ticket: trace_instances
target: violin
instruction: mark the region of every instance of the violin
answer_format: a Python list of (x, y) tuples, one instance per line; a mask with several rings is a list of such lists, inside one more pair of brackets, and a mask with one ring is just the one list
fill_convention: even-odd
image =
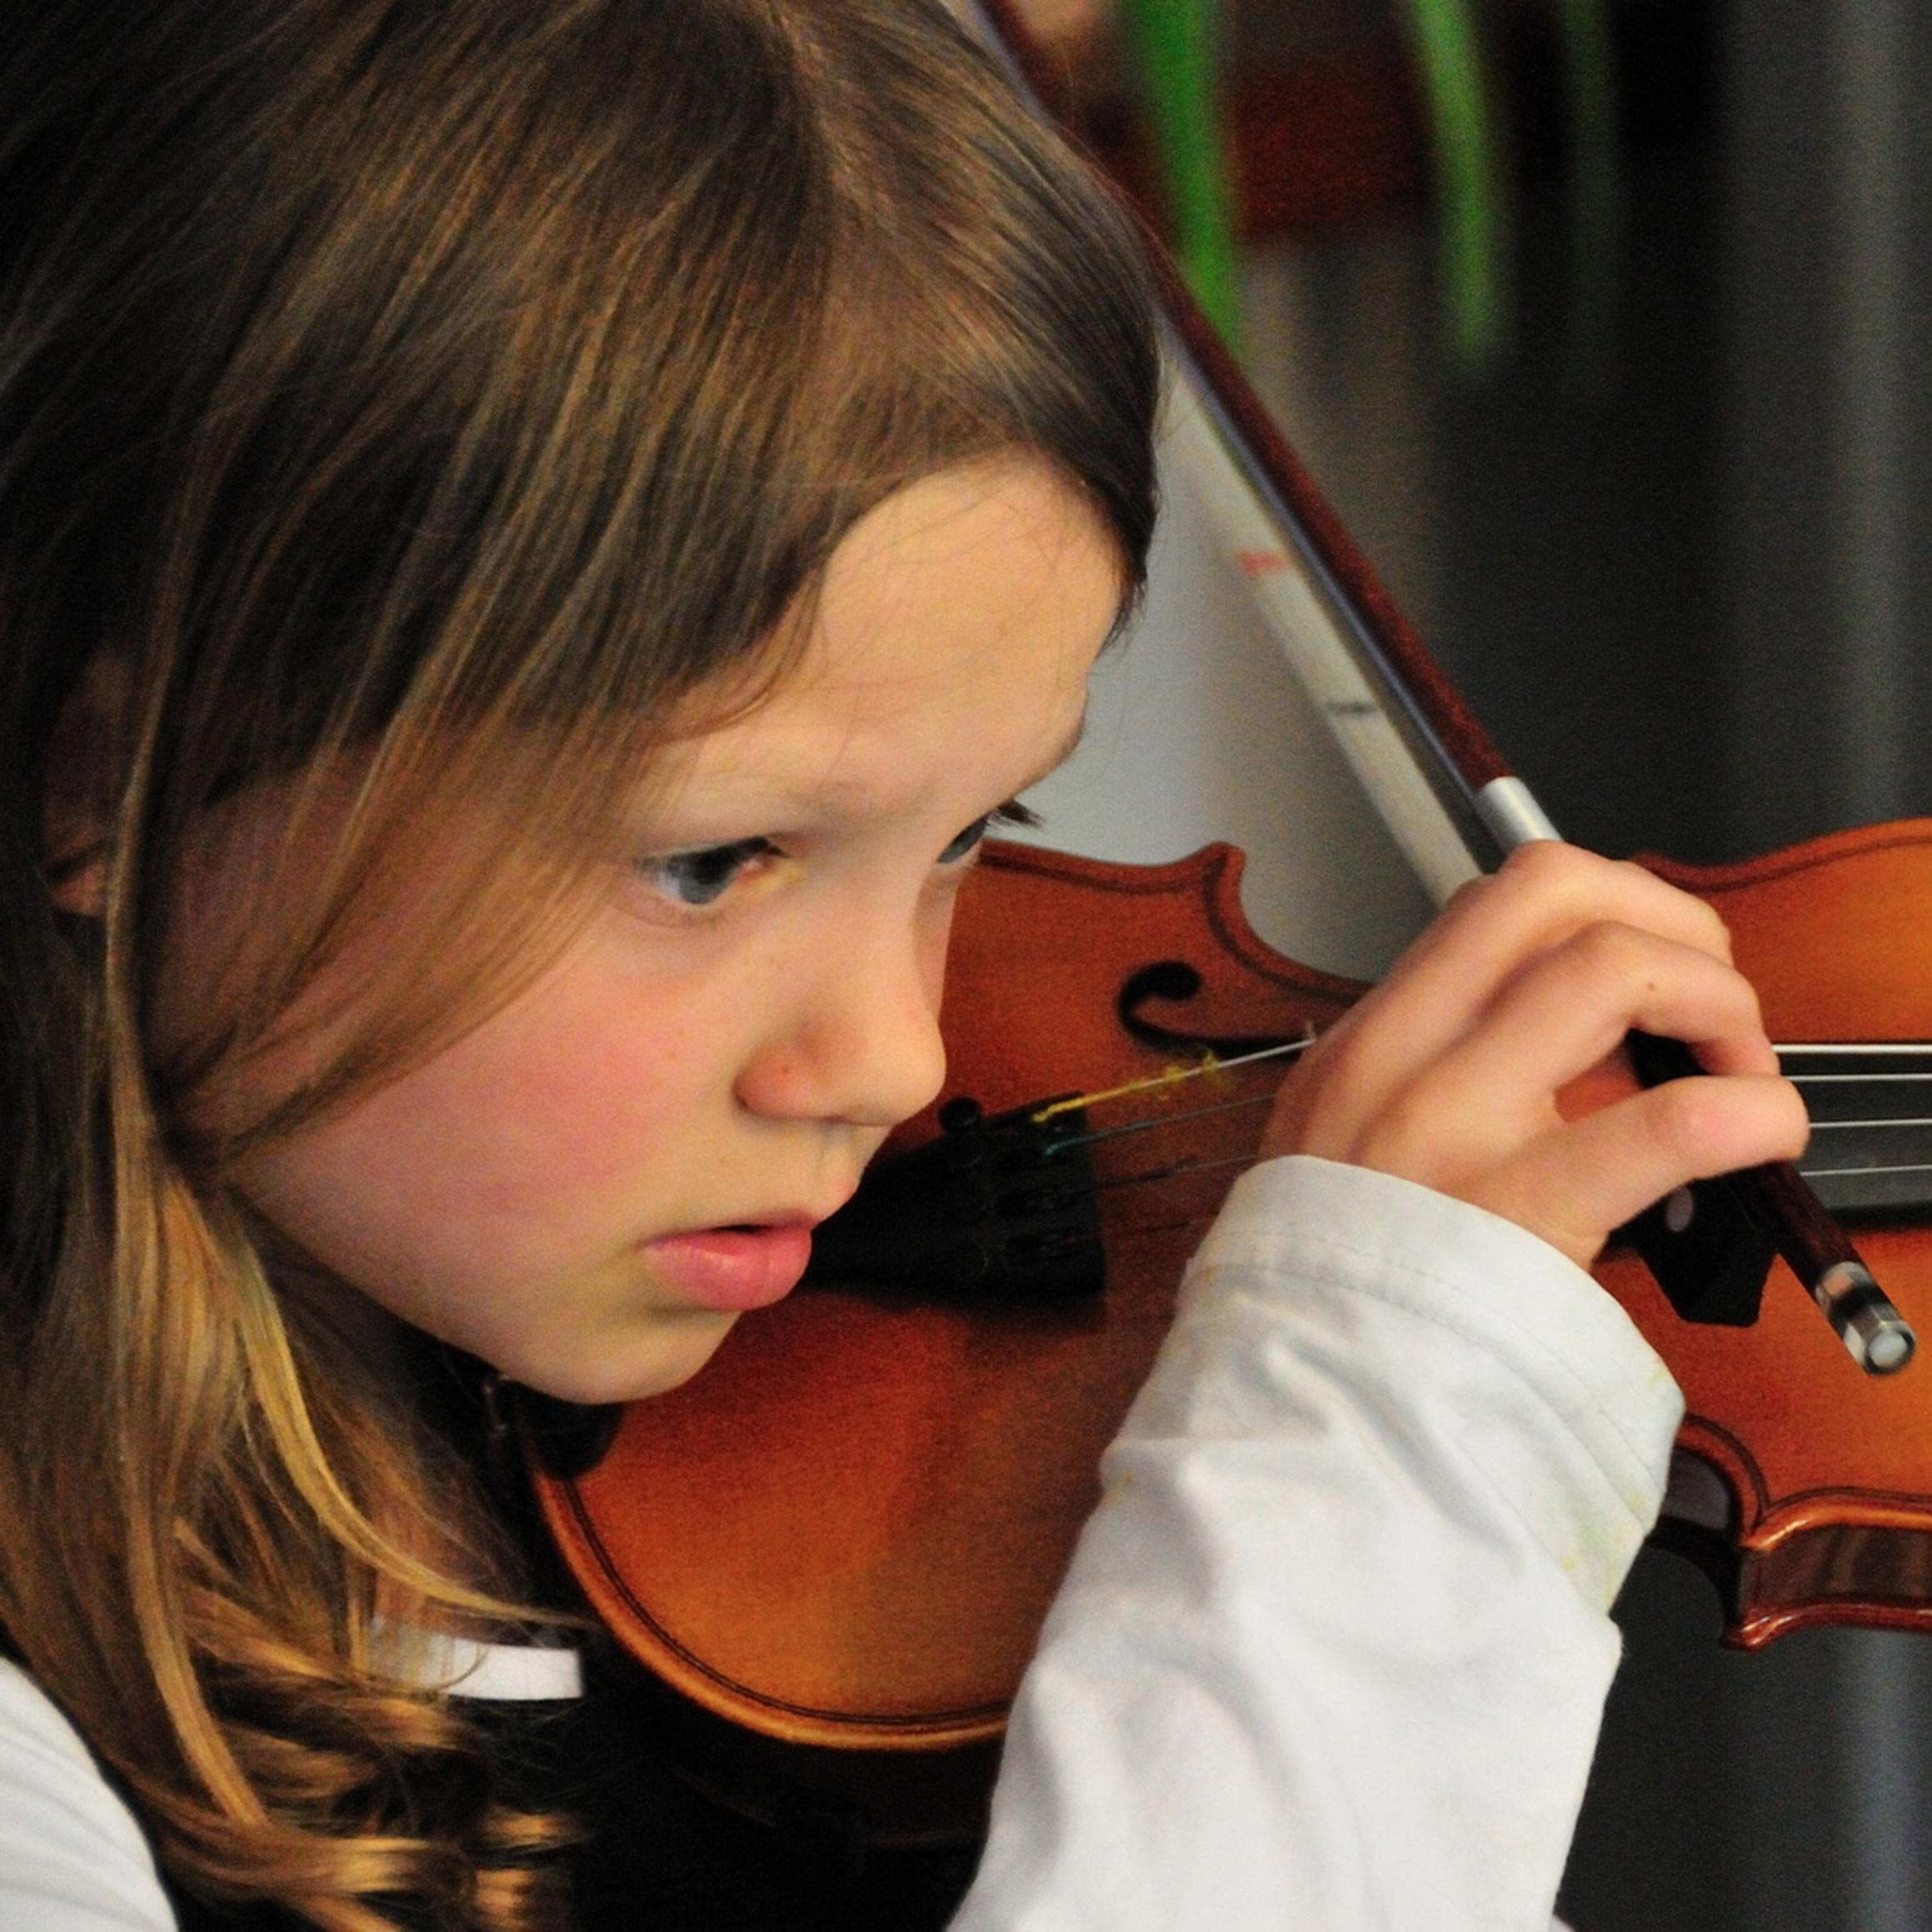
[[(814, 1783), (860, 1805), (880, 1839), (916, 1841), (971, 1829), (1011, 1700), (1098, 1489), (1098, 1464), (1166, 1333), (1182, 1269), (1231, 1180), (1254, 1156), (1281, 1060), (1344, 1013), (1363, 986), (1286, 959), (1255, 935), (1240, 908), (1241, 855), (1222, 846), (1167, 866), (1133, 867), (994, 844), (961, 896), (942, 1020), (950, 1071), (939, 1102), (895, 1134), (853, 1204), (820, 1231), (812, 1289), (736, 1325), (710, 1365), (686, 1386), (607, 1416), (531, 1404), (527, 1433), (544, 1520), (591, 1606), (661, 1689), (665, 1725), (697, 1778), (756, 1812), (762, 1790)], [(1932, 821), (1835, 835), (1741, 866), (1654, 869), (1716, 906), (1819, 1126), (1808, 1169), (1663, 1203), (1597, 1271), (1674, 1372), (1688, 1401), (1660, 1537), (1698, 1559), (1720, 1586), (1730, 1641), (1749, 1648), (1810, 1623), (1932, 1625), (1932, 1383), (1903, 1367), (1915, 1320), (1932, 1320), (1932, 1260), (1919, 1232), (1932, 1164), (1915, 1156), (1914, 1083), (1932, 1077), (1931, 965), (1914, 947), (1932, 928)], [(1400, 845), (1439, 897), (1548, 824), (1414, 637), (1190, 303), (1169, 287), (1179, 398), (1173, 447), (1220, 503), (1222, 535)], [(1870, 1270), (1820, 1207), (1814, 1188), (1859, 1224)], [(1845, 916), (1852, 904), (1886, 906), (1886, 921)]]
[[(998, 844), (961, 894), (943, 1021), (950, 1069), (941, 1101), (896, 1133), (856, 1201), (826, 1226), (814, 1287), (741, 1325), (691, 1384), (626, 1410), (588, 1465), (554, 1440), (537, 1480), (549, 1529), (598, 1615), (656, 1678), (691, 1701), (681, 1728), (711, 1760), (726, 1750), (719, 1722), (797, 1748), (841, 1778), (889, 1789), (923, 1753), (991, 1747), (1080, 1529), (1099, 1498), (1097, 1466), (1165, 1333), (1182, 1268), (1232, 1176), (1253, 1156), (1278, 1067), (1238, 1059), (1330, 1025), (1365, 987), (1290, 961), (1255, 936), (1240, 909), (1241, 855), (1222, 846), (1166, 866), (1128, 866)], [(1730, 1641), (1750, 1648), (1811, 1623), (1932, 1626), (1932, 1382), (1861, 1375), (1780, 1261), (1748, 1326), (1681, 1315), (1635, 1253), (1620, 1250), (1596, 1271), (1673, 1370), (1688, 1402), (1660, 1538), (1696, 1559), (1718, 1584)], [(1895, 936), (1932, 932), (1932, 821), (1839, 834), (1744, 866), (1656, 869), (1720, 909), (1785, 1053), (1821, 1121), (1806, 1166), (1860, 1227), (1861, 1243), (1906, 1315), (1932, 1320), (1932, 1256), (1920, 1228), (1932, 1179), (1922, 1127), (1869, 1125), (1871, 1098), (1932, 1079), (1932, 1047), (1884, 1044), (1923, 1033), (1932, 954)], [(1046, 1158), (1001, 1145), (1002, 1121), (1041, 1111), (1040, 1096), (1119, 1086), (1129, 1092), (1052, 1118)], [(894, 1158), (909, 1151), (924, 1212), (906, 1261)], [(1887, 939), (1847, 946), (1845, 904), (1899, 908)], [(1211, 1047), (1231, 1063), (1197, 1080), (1173, 1079), (1177, 1055)], [(1104, 1256), (1104, 1286), (1082, 1272), (1089, 1252)]]

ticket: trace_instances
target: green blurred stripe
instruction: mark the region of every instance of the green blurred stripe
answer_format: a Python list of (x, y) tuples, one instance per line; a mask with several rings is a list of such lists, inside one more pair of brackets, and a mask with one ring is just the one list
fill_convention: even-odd
[(1125, 23), (1151, 124), (1160, 182), (1169, 225), (1170, 241), (1184, 280), (1228, 345), (1238, 347), (1241, 336), (1240, 277), (1227, 146), (1221, 111), (1216, 0), (1125, 0)]
[(1407, 0), (1429, 114), (1438, 202), (1438, 267), (1449, 342), (1458, 362), (1473, 370), (1490, 365), (1505, 345), (1508, 322), (1506, 297), (1509, 185), (1503, 169), (1474, 9), (1467, 0)]

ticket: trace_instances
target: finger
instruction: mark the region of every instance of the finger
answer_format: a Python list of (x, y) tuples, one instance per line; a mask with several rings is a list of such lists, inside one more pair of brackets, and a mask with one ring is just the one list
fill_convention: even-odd
[(1557, 1092), (1608, 1056), (1632, 1026), (1697, 1041), (1719, 1073), (1775, 1076), (1776, 1059), (1762, 1035), (1756, 994), (1731, 967), (1701, 951), (1625, 926), (1592, 926), (1532, 962), (1499, 995), (1480, 1023), (1399, 1096), (1383, 1118), (1370, 1124), (1349, 1156), (1455, 1191), (1458, 1182), (1561, 1123)]
[(1423, 1076), (1424, 1085), (1440, 1087), (1445, 1105), (1460, 1098), (1472, 1107), (1481, 1094), (1547, 1106), (1555, 1091), (1608, 1058), (1633, 1027), (1685, 1042), (1709, 1072), (1751, 1076), (1777, 1074), (1777, 1056), (1765, 1033), (1756, 991), (1735, 970), (1707, 953), (1625, 926), (1592, 926), (1534, 961), (1502, 990), (1478, 1022)]
[(1608, 922), (1636, 926), (1728, 963), (1729, 935), (1711, 908), (1634, 866), (1545, 841), (1513, 853), (1500, 871), (1465, 889), (1377, 987), (1332, 1031), (1324, 1054), (1310, 1057), (1311, 1076), (1333, 1061), (1364, 1116), (1373, 1115), (1417, 1069), (1440, 1056), (1468, 1032), (1505, 986), (1538, 955), (1592, 925)]
[(1436, 985), (1484, 1001), (1529, 958), (1590, 925), (1608, 922), (1633, 926), (1730, 961), (1729, 931), (1710, 906), (1628, 861), (1616, 861), (1553, 841), (1535, 841), (1513, 852), (1497, 872), (1466, 886), (1389, 976), (1388, 984)]
[(1307, 1085), (1283, 1097), (1263, 1145), (1268, 1151), (1290, 1146), (1344, 1161), (1359, 1159), (1432, 1181), (1545, 1130), (1558, 1116), (1557, 1091), (1605, 1062), (1633, 1026), (1690, 1042), (1700, 1061), (1715, 1073), (1775, 1074), (1776, 1056), (1764, 1034), (1755, 991), (1730, 966), (1706, 951), (1625, 925), (1590, 926), (1526, 962), (1432, 1062), (1418, 1061), (1413, 1038), (1381, 1039), (1373, 1029), (1325, 1040), (1307, 1071)]
[(1462, 1196), (1540, 1235), (1584, 1266), (1594, 1260), (1613, 1231), (1681, 1185), (1773, 1161), (1795, 1159), (1803, 1150), (1810, 1131), (1801, 1101), (1790, 1084), (1775, 1076), (1700, 1077), (1670, 1082), (1560, 1126), (1526, 1146), (1515, 1157), (1457, 1189)]

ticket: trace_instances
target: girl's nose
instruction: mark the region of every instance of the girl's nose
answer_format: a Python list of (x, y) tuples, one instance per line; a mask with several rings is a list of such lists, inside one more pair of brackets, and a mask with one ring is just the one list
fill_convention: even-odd
[(771, 1118), (817, 1120), (868, 1127), (887, 1128), (915, 1114), (937, 1094), (943, 1079), (946, 1057), (938, 1025), (946, 935), (903, 931), (886, 941), (856, 931), (835, 951), (786, 969), (798, 976), (784, 990), (786, 1021), (747, 1061), (736, 1082), (737, 1099), (750, 1112)]

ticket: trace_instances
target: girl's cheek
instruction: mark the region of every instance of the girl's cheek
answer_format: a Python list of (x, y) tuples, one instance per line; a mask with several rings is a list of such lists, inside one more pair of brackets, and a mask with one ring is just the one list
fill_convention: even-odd
[(627, 1237), (631, 1216), (648, 1217), (650, 1200), (686, 1164), (707, 1114), (702, 1068), (680, 1029), (647, 1026), (630, 1006), (582, 986), (552, 990), (537, 1003), (520, 1002), (426, 1065), (333, 1118), (262, 1152), (241, 1177), (244, 1194), (327, 1265), (374, 1289), (389, 1276), (409, 1273), (459, 1279), (549, 1261), (558, 1243)]
[(505, 1200), (532, 1202), (623, 1184), (696, 1129), (707, 1087), (722, 1074), (705, 1066), (689, 1031), (659, 1014), (654, 1025), (630, 1002), (591, 988), (559, 989), (537, 1014), (503, 1016), (508, 1025), (487, 1025), (425, 1070), (414, 1093), (399, 1082), (396, 1097), (410, 1116), (405, 1137), (428, 1161), (450, 1160), (452, 1183), (461, 1187), (465, 1172)]

